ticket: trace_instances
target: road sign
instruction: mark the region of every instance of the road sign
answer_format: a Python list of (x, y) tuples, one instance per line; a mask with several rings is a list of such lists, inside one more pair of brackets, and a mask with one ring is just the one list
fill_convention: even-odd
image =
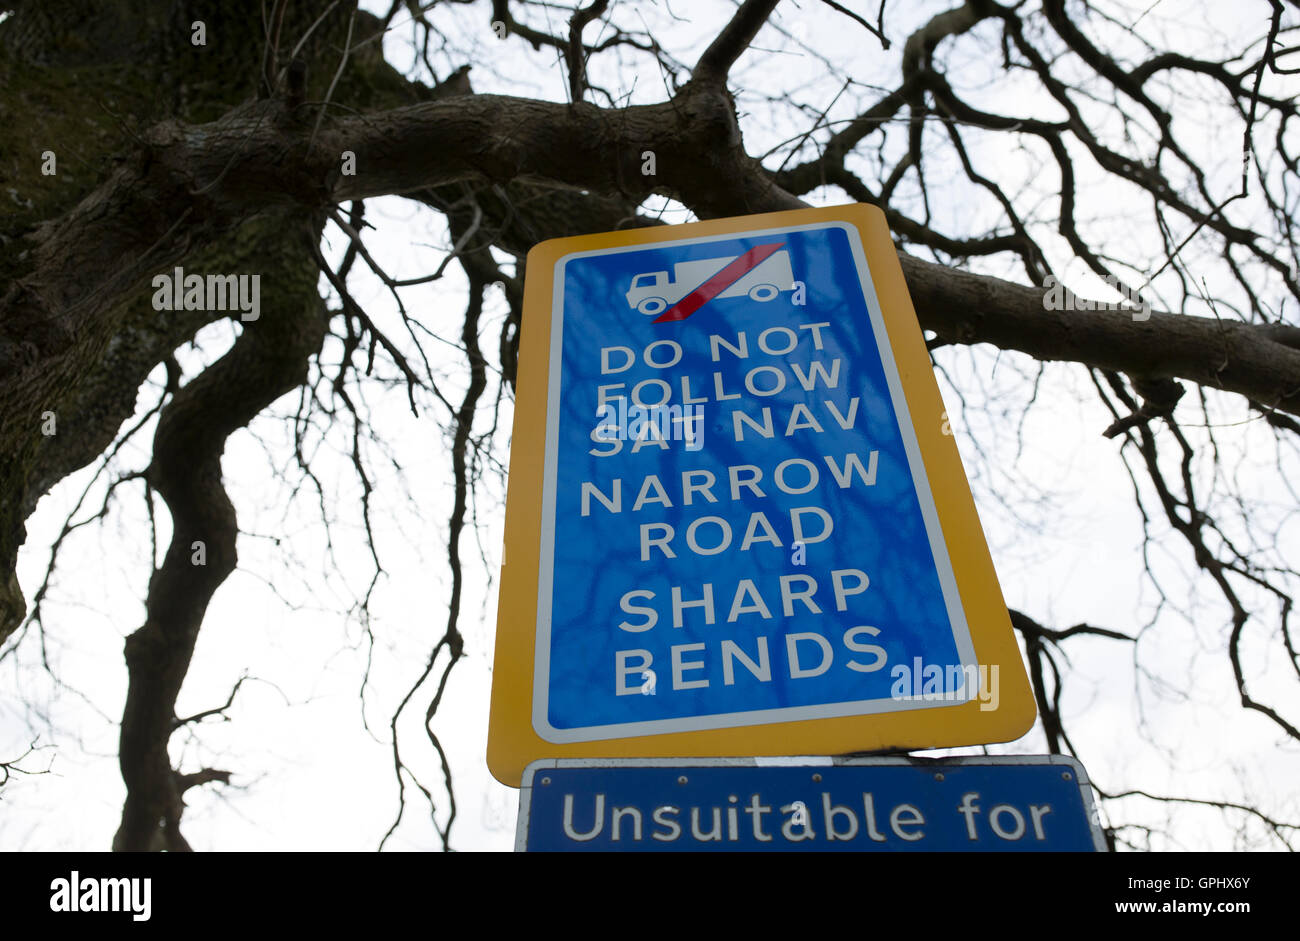
[(497, 779), (517, 787), (525, 764), (540, 757), (780, 755), (797, 749), (827, 754), (987, 743), (1017, 738), (1033, 724), (1035, 707), (961, 463), (883, 215), (869, 206), (796, 211), (548, 241), (528, 256), (488, 756)]
[(1007, 851), (1105, 851), (1087, 775), (1076, 759), (1055, 755), (942, 759), (785, 759), (705, 759), (541, 760), (527, 767), (522, 785), (516, 847), (518, 851)]

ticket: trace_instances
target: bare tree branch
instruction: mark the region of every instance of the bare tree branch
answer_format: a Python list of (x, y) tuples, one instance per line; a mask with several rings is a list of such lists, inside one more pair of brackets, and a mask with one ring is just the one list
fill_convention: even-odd
[(725, 82), (730, 69), (747, 48), (764, 25), (778, 4), (780, 0), (744, 0), (734, 16), (701, 56), (694, 71), (694, 78), (701, 83), (718, 84)]

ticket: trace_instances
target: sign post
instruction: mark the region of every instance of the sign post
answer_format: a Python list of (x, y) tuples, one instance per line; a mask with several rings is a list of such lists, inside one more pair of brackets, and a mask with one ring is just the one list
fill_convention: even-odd
[(541, 758), (827, 754), (981, 744), (1018, 738), (1034, 723), (1035, 707), (1000, 589), (882, 212), (855, 204), (554, 240), (535, 246), (528, 259), (488, 749), (489, 767), (500, 781), (518, 787), (526, 764)]

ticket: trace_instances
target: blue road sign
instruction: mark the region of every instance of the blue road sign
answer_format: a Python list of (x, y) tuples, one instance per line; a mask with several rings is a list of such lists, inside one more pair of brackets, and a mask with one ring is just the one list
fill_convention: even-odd
[(872, 207), (845, 206), (552, 240), (529, 253), (506, 525), (507, 560), (502, 573), (488, 756), (494, 775), (514, 786), (528, 762), (545, 757), (781, 755), (792, 743), (821, 754), (988, 743), (1016, 738), (1031, 726), (1036, 708), (884, 215)]
[(522, 851), (1105, 851), (1086, 772), (1077, 761), (1059, 755), (944, 759), (868, 759), (812, 762), (816, 759), (607, 759), (541, 760), (530, 765), (523, 780), (516, 848)]
[[(565, 261), (555, 306), (564, 311), (557, 402), (548, 445), (556, 481), (547, 493), (556, 540), (541, 599), (551, 607), (543, 625), (536, 688), (542, 737), (558, 742), (860, 713), (865, 700), (892, 709), (938, 701), (894, 695), (890, 665), (940, 664), (948, 703), (974, 698), (967, 678), (976, 661), (934, 508), (913, 482), (920, 461), (909, 427), (899, 421), (900, 387), (882, 360), (879, 337), (858, 278), (842, 277), (859, 266), (847, 227), (831, 225), (747, 238), (710, 239), (649, 249), (579, 255)], [(665, 320), (726, 264), (778, 245), (747, 277), (761, 278), (747, 290), (722, 290), (685, 318)]]

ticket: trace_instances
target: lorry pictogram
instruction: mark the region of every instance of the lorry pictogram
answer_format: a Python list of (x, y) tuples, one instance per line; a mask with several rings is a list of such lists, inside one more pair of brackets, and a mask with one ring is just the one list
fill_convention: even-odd
[[(727, 256), (681, 262), (674, 265), (672, 279), (666, 270), (646, 272), (635, 275), (625, 297), (629, 306), (648, 316), (659, 315), (742, 256)], [(765, 302), (775, 299), (780, 292), (794, 290), (794, 280), (788, 251), (782, 250), (770, 255), (716, 296), (725, 297), (747, 296), (756, 301)]]

